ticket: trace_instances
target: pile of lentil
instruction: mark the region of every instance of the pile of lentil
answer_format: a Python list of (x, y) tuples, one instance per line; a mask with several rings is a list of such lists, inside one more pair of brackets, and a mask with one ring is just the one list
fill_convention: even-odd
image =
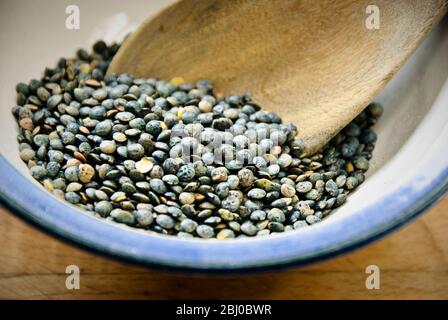
[(193, 85), (186, 83), (180, 78), (164, 81), (156, 79), (135, 79), (127, 74), (105, 76), (110, 61), (119, 48), (118, 44), (108, 45), (101, 40), (93, 45), (93, 52), (78, 50), (76, 58), (59, 60), (55, 68), (47, 68), (42, 79), (17, 84), (17, 104), (12, 111), (18, 122), (20, 130), (18, 138), (21, 159), (28, 165), (32, 176), (57, 197), (81, 208), (94, 215), (138, 228), (169, 235), (221, 239), (251, 236), (262, 236), (306, 227), (318, 222), (346, 201), (347, 195), (363, 182), (377, 137), (371, 128), (382, 113), (382, 106), (373, 102), (316, 155), (308, 156), (304, 153), (300, 139), (296, 139), (297, 129), (293, 124), (282, 124), (281, 118), (275, 113), (262, 111), (247, 94), (222, 97), (214, 94), (211, 81), (202, 80)]

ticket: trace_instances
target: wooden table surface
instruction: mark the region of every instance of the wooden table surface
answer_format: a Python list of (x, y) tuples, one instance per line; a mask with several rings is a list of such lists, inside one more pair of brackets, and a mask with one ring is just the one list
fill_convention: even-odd
[[(351, 253), (331, 260), (305, 267), (248, 276), (207, 277), (157, 271), (120, 262), (98, 256), (67, 244), (48, 235), (25, 222), (0, 206), (0, 298), (7, 299), (191, 299), (199, 298), (228, 299), (396, 299), (448, 299), (448, 196), (427, 213), (395, 233), (375, 243)], [(365, 286), (365, 267), (373, 264), (380, 268), (380, 290), (367, 290)], [(79, 290), (68, 290), (65, 285), (67, 265), (78, 265), (81, 272)]]

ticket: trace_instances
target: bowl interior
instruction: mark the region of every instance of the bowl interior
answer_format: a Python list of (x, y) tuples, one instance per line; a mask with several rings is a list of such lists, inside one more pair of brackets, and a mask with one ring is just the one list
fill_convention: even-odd
[[(89, 48), (95, 40), (102, 38), (109, 42), (119, 41), (149, 15), (155, 12), (175, 1), (155, 0), (151, 1), (139, 0), (127, 2), (125, 6), (120, 0), (77, 1), (80, 11), (81, 22), (79, 30), (68, 30), (65, 25), (67, 15), (65, 11), (70, 1), (41, 0), (37, 6), (36, 2), (7, 0), (0, 3), (0, 40), (3, 44), (0, 63), (1, 68), (0, 107), (4, 116), (0, 118), (0, 130), (2, 138), (0, 144), (0, 154), (5, 158), (29, 180), (38, 185), (30, 176), (25, 164), (18, 157), (17, 130), (16, 123), (10, 111), (15, 102), (15, 84), (21, 81), (27, 82), (31, 79), (41, 77), (42, 70), (47, 66), (54, 66), (59, 57), (73, 56), (77, 48)], [(378, 201), (391, 189), (395, 188), (415, 173), (415, 169), (422, 160), (422, 153), (438, 159), (443, 156), (432, 151), (432, 142), (437, 140), (448, 120), (448, 113), (434, 110), (432, 106), (448, 76), (448, 36), (447, 19), (445, 18), (375, 100), (381, 102), (385, 108), (385, 112), (375, 129), (378, 135), (378, 139), (366, 182), (354, 193), (350, 196), (346, 204), (321, 223), (314, 226), (307, 232), (314, 232), (324, 225), (332, 224), (346, 216), (354, 214), (362, 214), (362, 209)], [(423, 120), (431, 116), (438, 119), (429, 123)], [(413, 132), (420, 129), (418, 138)], [(437, 117), (431, 114), (438, 112)]]

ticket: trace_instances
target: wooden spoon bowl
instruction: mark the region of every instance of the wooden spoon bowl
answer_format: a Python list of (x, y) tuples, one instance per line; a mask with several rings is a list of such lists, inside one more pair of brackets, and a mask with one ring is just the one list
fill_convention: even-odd
[(298, 135), (303, 141), (308, 153), (317, 151), (365, 108), (396, 72), (447, 10), (448, 1), (444, 0), (376, 0), (375, 4), (379, 9), (379, 29), (367, 28), (366, 21), (372, 13), (365, 13), (370, 1), (364, 0), (259, 0), (255, 1), (235, 0), (183, 0), (169, 7), (156, 16), (145, 21), (123, 44), (110, 66), (109, 73), (121, 73), (126, 72), (138, 77), (156, 77), (168, 79), (179, 75), (189, 81), (205, 78), (213, 80), (218, 91), (226, 94), (250, 92), (255, 102), (265, 110), (277, 112), (287, 120), (296, 124), (299, 129)]

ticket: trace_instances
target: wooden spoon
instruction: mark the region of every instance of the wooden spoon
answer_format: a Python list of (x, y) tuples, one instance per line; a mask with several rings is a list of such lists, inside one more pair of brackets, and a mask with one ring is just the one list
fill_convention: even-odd
[[(169, 7), (156, 16), (145, 21), (123, 44), (110, 66), (109, 73), (120, 73), (127, 72), (138, 77), (156, 77), (166, 79), (179, 76), (189, 81), (205, 78), (213, 80), (218, 91), (226, 94), (250, 92), (255, 102), (265, 110), (278, 112), (286, 121), (295, 123), (299, 129), (298, 135), (303, 141), (308, 153), (317, 151), (365, 108), (397, 71), (446, 11), (448, 0), (336, 0), (183, 0)], [(379, 8), (380, 29), (369, 29), (366, 25), (366, 19), (372, 19), (371, 13), (366, 13), (367, 7), (372, 2)]]

